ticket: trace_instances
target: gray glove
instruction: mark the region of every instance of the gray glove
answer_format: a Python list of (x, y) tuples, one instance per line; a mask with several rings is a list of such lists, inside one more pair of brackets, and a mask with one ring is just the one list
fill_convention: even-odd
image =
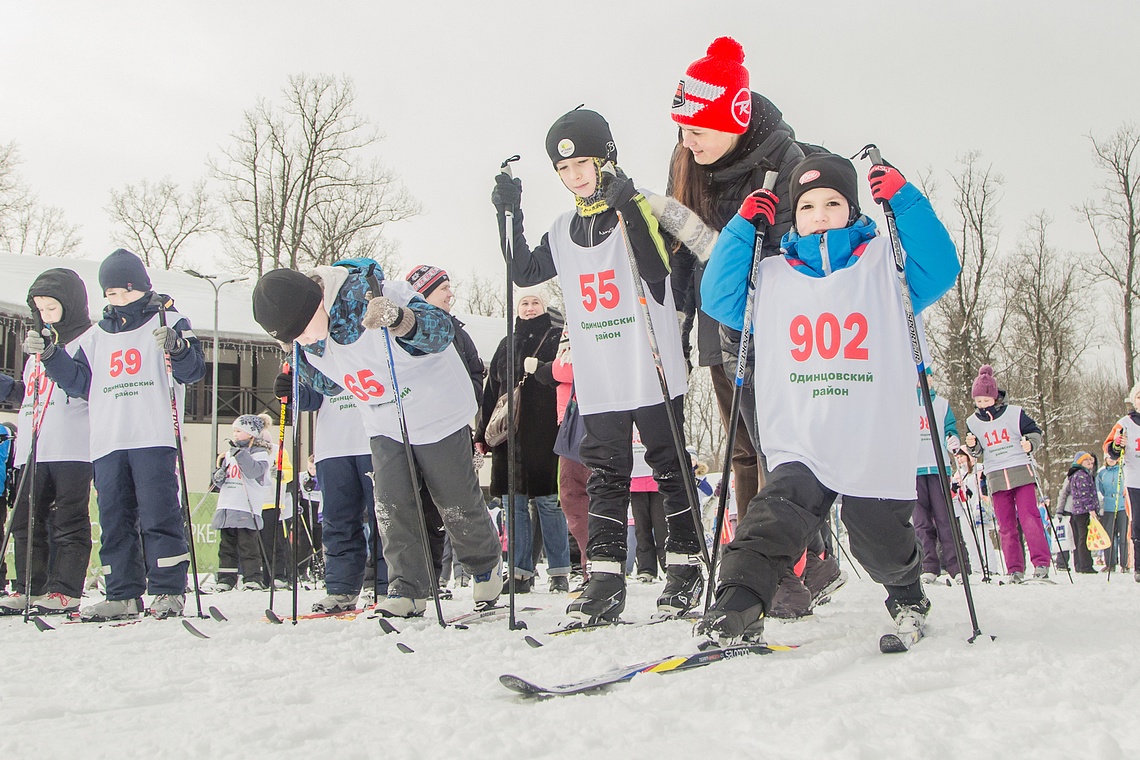
[(223, 486), (227, 479), (227, 469), (224, 465), (213, 472), (212, 483), (215, 488), (219, 489)]
[(27, 334), (23, 343), (23, 350), (25, 354), (36, 354), (40, 355), (41, 360), (46, 360), (55, 352), (56, 348), (54, 342), (47, 342), (42, 335), (31, 329)]
[(173, 355), (181, 354), (187, 347), (187, 342), (173, 329), (168, 326), (160, 326), (153, 331), (153, 335), (160, 350), (168, 354)]
[(369, 302), (362, 320), (363, 326), (367, 329), (375, 329), (388, 328), (395, 337), (402, 337), (410, 333), (416, 323), (414, 313), (409, 309), (401, 307), (390, 299), (382, 296), (372, 298)]

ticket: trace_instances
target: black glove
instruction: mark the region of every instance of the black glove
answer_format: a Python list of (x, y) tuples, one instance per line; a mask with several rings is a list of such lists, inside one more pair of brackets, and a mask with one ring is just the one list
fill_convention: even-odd
[(280, 399), (285, 399), (287, 403), (292, 400), (292, 378), (291, 374), (285, 373), (280, 373), (276, 378), (273, 385), (273, 389), (274, 397)]
[(315, 478), (307, 475), (302, 479), (302, 487), (305, 492), (312, 492), (315, 488)]
[(603, 197), (608, 207), (612, 209), (624, 207), (637, 194), (637, 190), (632, 180), (618, 167), (614, 167), (616, 173), (601, 172)]
[(521, 202), (522, 186), (521, 179), (510, 177), (504, 173), (498, 173), (495, 178), (495, 186), (492, 192), (491, 201), (499, 212), (512, 211), (520, 207)]

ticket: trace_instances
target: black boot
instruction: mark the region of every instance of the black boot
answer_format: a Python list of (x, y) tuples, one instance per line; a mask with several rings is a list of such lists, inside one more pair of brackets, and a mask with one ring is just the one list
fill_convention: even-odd
[(657, 601), (658, 612), (671, 617), (679, 617), (685, 614), (699, 602), (704, 589), (704, 582), (699, 555), (679, 555), (669, 554), (666, 572), (666, 585)]
[(741, 586), (728, 586), (720, 590), (715, 601), (695, 627), (693, 635), (706, 637), (720, 646), (729, 646), (746, 641), (750, 643), (763, 643), (764, 617), (764, 607), (760, 598), (748, 588)]
[(623, 574), (592, 571), (581, 595), (571, 601), (567, 608), (567, 615), (587, 625), (592, 625), (617, 622), (625, 606), (626, 595), (625, 578)]

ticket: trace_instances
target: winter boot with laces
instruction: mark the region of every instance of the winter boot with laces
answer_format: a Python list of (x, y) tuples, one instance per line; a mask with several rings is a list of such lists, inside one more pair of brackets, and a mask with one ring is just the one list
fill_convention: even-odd
[(377, 603), (374, 611), (383, 617), (390, 618), (401, 618), (422, 617), (427, 609), (427, 598), (413, 598), (390, 592), (386, 598)]
[(151, 606), (147, 611), (147, 614), (157, 619), (164, 619), (172, 617), (182, 617), (185, 604), (185, 594), (163, 594), (155, 596)]
[(567, 616), (584, 625), (597, 625), (617, 622), (625, 608), (626, 594), (625, 579), (621, 562), (611, 561), (595, 561), (590, 563), (590, 573), (588, 582), (580, 595), (571, 601), (567, 608)]
[(729, 586), (721, 589), (715, 601), (694, 628), (694, 636), (705, 636), (710, 641), (721, 647), (725, 647), (743, 643), (764, 643), (764, 614), (763, 605), (759, 597), (749, 589), (742, 586)]
[(1039, 566), (1034, 568), (1033, 578), (1039, 580), (1045, 580), (1049, 578), (1049, 566)]
[(358, 599), (358, 595), (354, 594), (336, 594), (330, 593), (328, 596), (313, 604), (311, 609), (313, 613), (319, 613), (336, 614), (346, 612), (355, 611)]
[(657, 600), (658, 613), (671, 617), (680, 617), (699, 603), (704, 587), (704, 581), (701, 569), (701, 556), (693, 554), (690, 555), (667, 553), (666, 586)]
[(58, 592), (54, 592), (33, 600), (32, 607), (41, 614), (49, 615), (54, 614), (67, 614), (78, 610), (80, 605), (80, 601), (78, 597), (72, 597)]
[(473, 576), (472, 598), (475, 603), (475, 609), (480, 610), (494, 607), (502, 593), (503, 585), (502, 562), (501, 557), (496, 564), (486, 572)]
[(550, 593), (569, 593), (569, 579), (567, 575), (552, 575), (549, 579), (549, 589)]
[[(22, 592), (15, 592), (10, 595), (0, 598), (0, 615), (22, 615), (24, 611), (27, 598)], [(45, 597), (32, 595), (31, 600), (31, 605), (33, 609), (37, 602)]]
[(122, 600), (106, 600), (80, 609), (80, 619), (86, 622), (100, 622), (116, 620), (135, 619), (141, 614), (144, 608), (141, 598)]

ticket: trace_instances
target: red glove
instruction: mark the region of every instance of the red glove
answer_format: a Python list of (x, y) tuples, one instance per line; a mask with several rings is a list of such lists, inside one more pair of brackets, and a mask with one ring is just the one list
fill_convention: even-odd
[(905, 183), (905, 179), (899, 171), (890, 165), (874, 165), (868, 175), (872, 197), (876, 203), (882, 203), (890, 200)]
[(755, 225), (762, 221), (774, 226), (776, 208), (780, 199), (771, 191), (763, 188), (752, 192), (743, 202), (739, 211), (739, 215)]

